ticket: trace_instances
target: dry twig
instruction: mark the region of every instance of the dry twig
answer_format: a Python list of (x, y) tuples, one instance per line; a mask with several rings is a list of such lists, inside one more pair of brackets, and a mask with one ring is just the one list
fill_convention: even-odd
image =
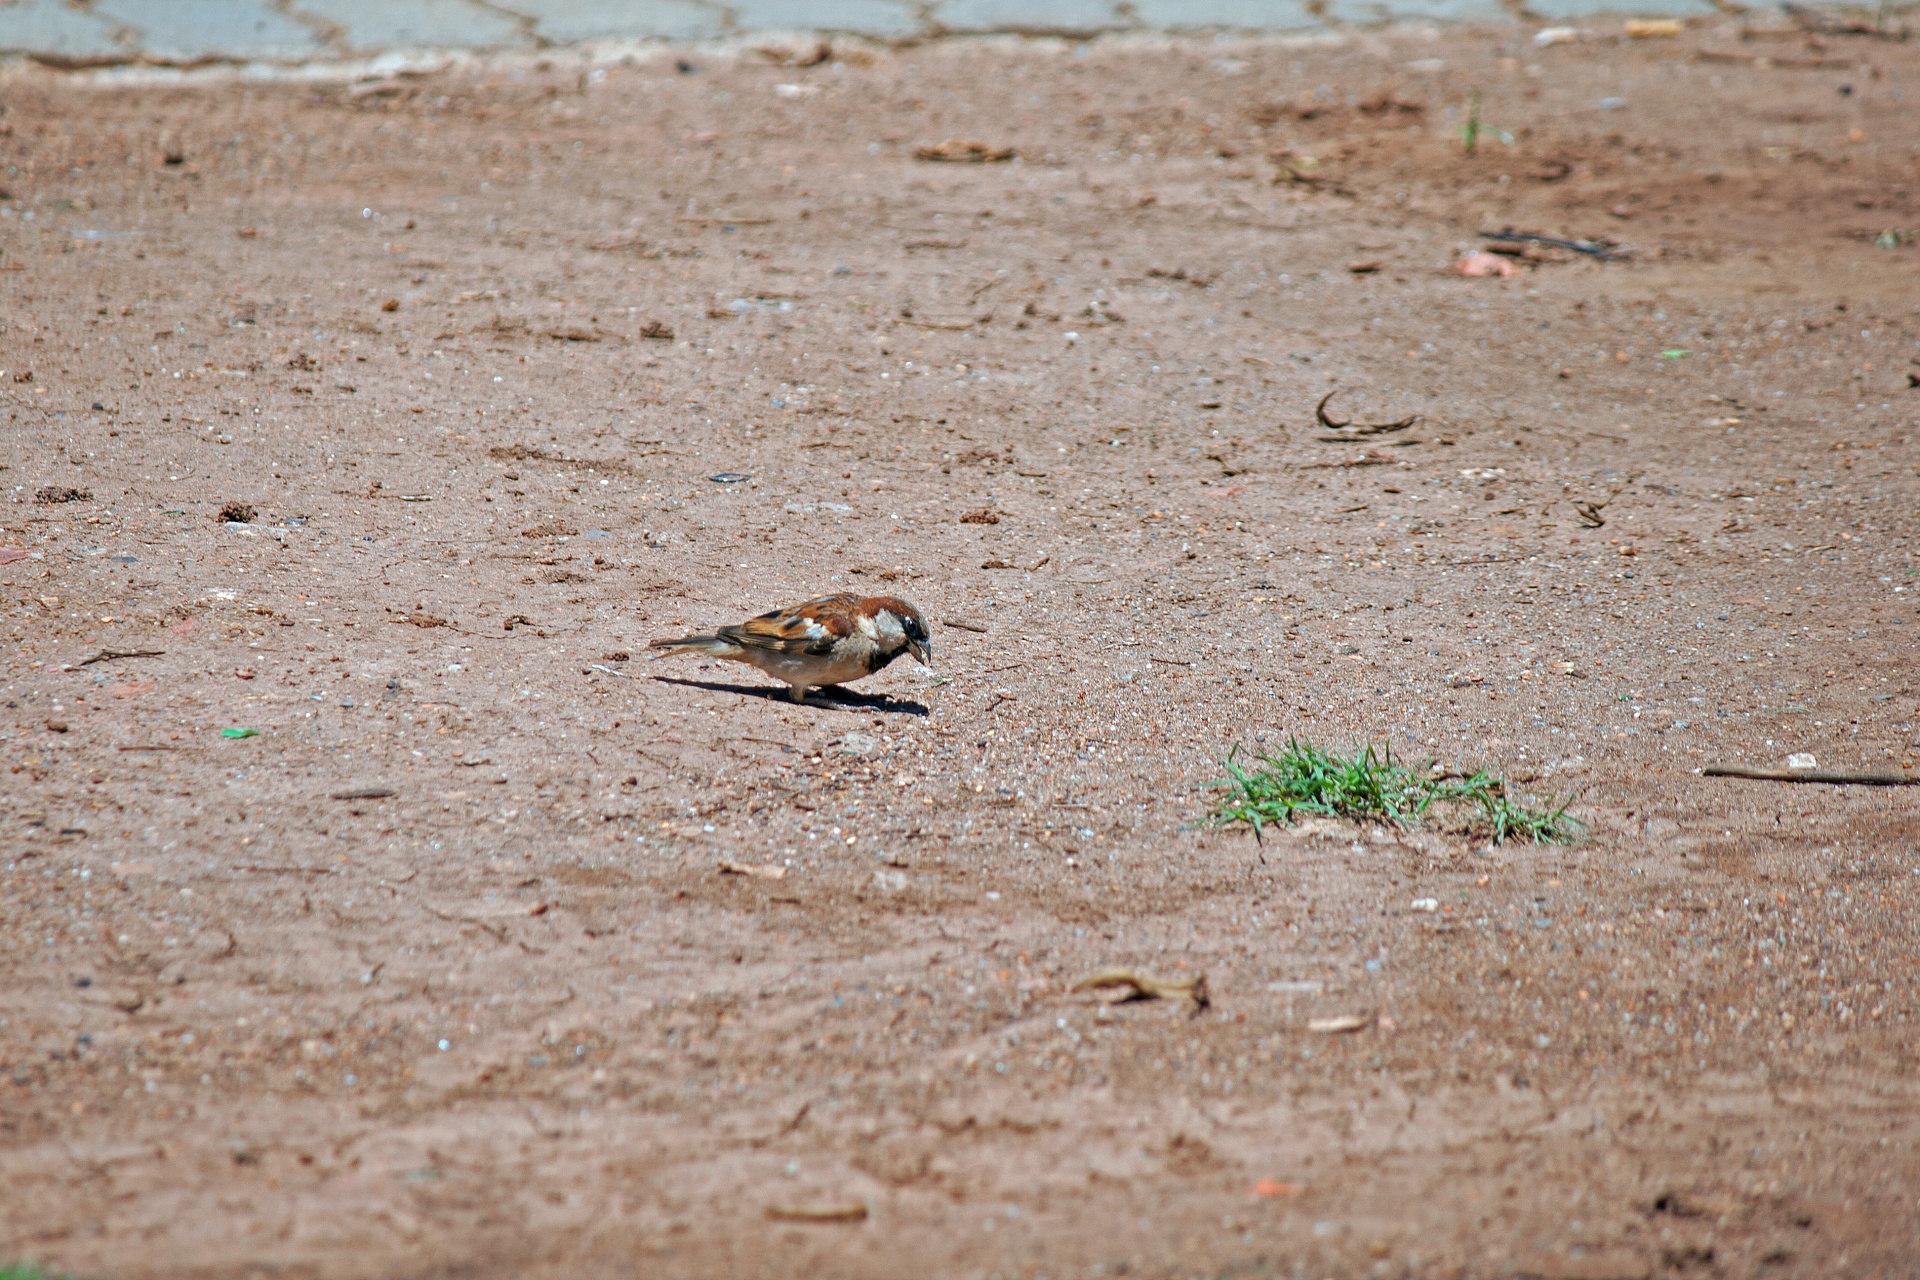
[(1769, 769), (1732, 765), (1708, 765), (1702, 769), (1702, 775), (1708, 777), (1724, 777), (1797, 783), (1818, 783), (1838, 785), (1897, 786), (1920, 785), (1920, 775), (1857, 772), (1814, 769)]

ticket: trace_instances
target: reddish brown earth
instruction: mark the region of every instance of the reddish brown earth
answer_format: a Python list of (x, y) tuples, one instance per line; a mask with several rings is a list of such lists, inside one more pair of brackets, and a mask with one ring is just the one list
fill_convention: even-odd
[[(1749, 38), (1726, 24), (1668, 39), (1536, 49), (1516, 32), (1227, 45), (946, 43), (801, 68), (694, 52), (695, 66), (481, 64), (394, 84), (90, 82), (34, 72), (5, 82), (4, 356), (5, 618), (0, 1254), (87, 1276), (1900, 1276), (1920, 1257), (1915, 930), (1920, 894), (1920, 791), (1706, 779), (1713, 761), (1908, 773), (1918, 764), (1920, 48), (1864, 38)], [(1287, 738), (1500, 768), (1542, 796), (1574, 796), (1578, 844), (1497, 846), (1443, 823), (1408, 834), (1322, 822), (1254, 838), (1201, 824), (1227, 749)], [(936, 620), (937, 678), (904, 660), (839, 700), (796, 707), (748, 669), (642, 658), (646, 641), (837, 589), (906, 594)], [(1513, 278), (1466, 279), (1445, 270), (1483, 229), (1614, 238), (1629, 256), (1529, 263)], [(1208, 980), (1213, 1000), (1100, 1006), (1071, 984), (1106, 965)], [(1332, 415), (1420, 419), (1405, 432), (1323, 443), (1312, 407), (1336, 387)], [(914, 160), (949, 137), (1018, 151), (1002, 164)], [(1457, 130), (1476, 90), (1485, 129), (1469, 158)]]

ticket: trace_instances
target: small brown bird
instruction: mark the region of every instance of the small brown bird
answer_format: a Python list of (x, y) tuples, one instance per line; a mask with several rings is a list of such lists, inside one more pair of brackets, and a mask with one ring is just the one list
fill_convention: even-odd
[(932, 648), (921, 613), (912, 603), (890, 596), (860, 598), (849, 593), (822, 596), (788, 608), (765, 613), (736, 626), (720, 627), (714, 634), (655, 640), (650, 647), (656, 657), (690, 652), (749, 664), (789, 685), (794, 701), (802, 701), (811, 688), (844, 684), (879, 671), (905, 652), (931, 670)]

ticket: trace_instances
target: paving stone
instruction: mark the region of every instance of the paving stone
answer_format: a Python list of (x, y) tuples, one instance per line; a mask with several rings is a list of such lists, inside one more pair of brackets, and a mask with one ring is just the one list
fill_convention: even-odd
[(1322, 26), (1324, 22), (1298, 0), (1136, 0), (1132, 8), (1140, 24), (1149, 28), (1184, 29), (1281, 30)]
[(1327, 17), (1337, 23), (1349, 25), (1371, 25), (1396, 20), (1427, 20), (1487, 23), (1513, 22), (1515, 16), (1498, 0), (1334, 0), (1327, 7)]
[(135, 47), (145, 55), (164, 61), (191, 61), (203, 59), (296, 59), (328, 56), (331, 52), (312, 29), (255, 0), (97, 0), (91, 11), (107, 21), (133, 28)]
[[(54, 61), (309, 60), (425, 49), (523, 49), (599, 40), (697, 41), (760, 31), (850, 32), (882, 38), (993, 31), (1084, 33), (1136, 29), (1305, 30), (1370, 25), (1399, 20), (1514, 22), (1513, 0), (1111, 0), (91, 0), (0, 0), (0, 52), (33, 54)], [(1526, 12), (1537, 20), (1607, 25), (1606, 12), (1694, 16), (1716, 12), (1711, 0), (1530, 0)]]
[(888, 0), (734, 0), (725, 7), (730, 11), (733, 27), (738, 30), (814, 30), (826, 32), (854, 32), (881, 38), (933, 33), (915, 12), (919, 6)]
[[(1704, 0), (1656, 0), (1652, 3), (1619, 3), (1600, 5), (1587, 0), (1541, 0), (1537, 4), (1529, 0), (1527, 7), (1529, 12), (1546, 21), (1590, 19), (1597, 14), (1658, 17), (1681, 16), (1706, 16), (1718, 11), (1715, 5)], [(1592, 24), (1596, 30), (1605, 29), (1617, 33), (1619, 29), (1617, 20)]]
[(363, 55), (393, 49), (449, 48), (491, 49), (532, 47), (537, 43), (528, 30), (529, 24), (462, 0), (296, 0), (291, 12), (313, 20), (328, 31), (329, 42), (344, 51)]
[(1122, 14), (1120, 5), (1103, 0), (1049, 0), (1045, 3), (1035, 3), (1031, 0), (947, 0), (934, 7), (934, 18), (942, 29), (957, 32), (982, 31), (1054, 31), (1074, 33), (1123, 29), (1135, 25), (1134, 21)]
[(686, 0), (650, 0), (645, 4), (636, 4), (629, 0), (498, 0), (494, 8), (529, 18), (539, 39), (556, 45), (603, 39), (658, 39), (678, 42), (717, 38), (728, 31), (721, 6)]
[(58, 0), (26, 0), (0, 9), (0, 52), (30, 52), (59, 59), (85, 60), (123, 56), (129, 51), (115, 41), (111, 24), (72, 8)]

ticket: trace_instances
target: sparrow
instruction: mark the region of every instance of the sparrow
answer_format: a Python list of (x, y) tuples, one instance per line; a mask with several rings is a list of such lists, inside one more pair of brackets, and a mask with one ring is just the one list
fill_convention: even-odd
[(891, 595), (861, 598), (848, 593), (828, 595), (754, 617), (737, 626), (723, 626), (713, 634), (654, 640), (649, 647), (656, 658), (686, 652), (746, 663), (789, 685), (794, 701), (803, 701), (811, 688), (845, 684), (881, 670), (903, 653), (910, 653), (922, 666), (932, 669), (932, 647), (922, 615), (914, 605)]

